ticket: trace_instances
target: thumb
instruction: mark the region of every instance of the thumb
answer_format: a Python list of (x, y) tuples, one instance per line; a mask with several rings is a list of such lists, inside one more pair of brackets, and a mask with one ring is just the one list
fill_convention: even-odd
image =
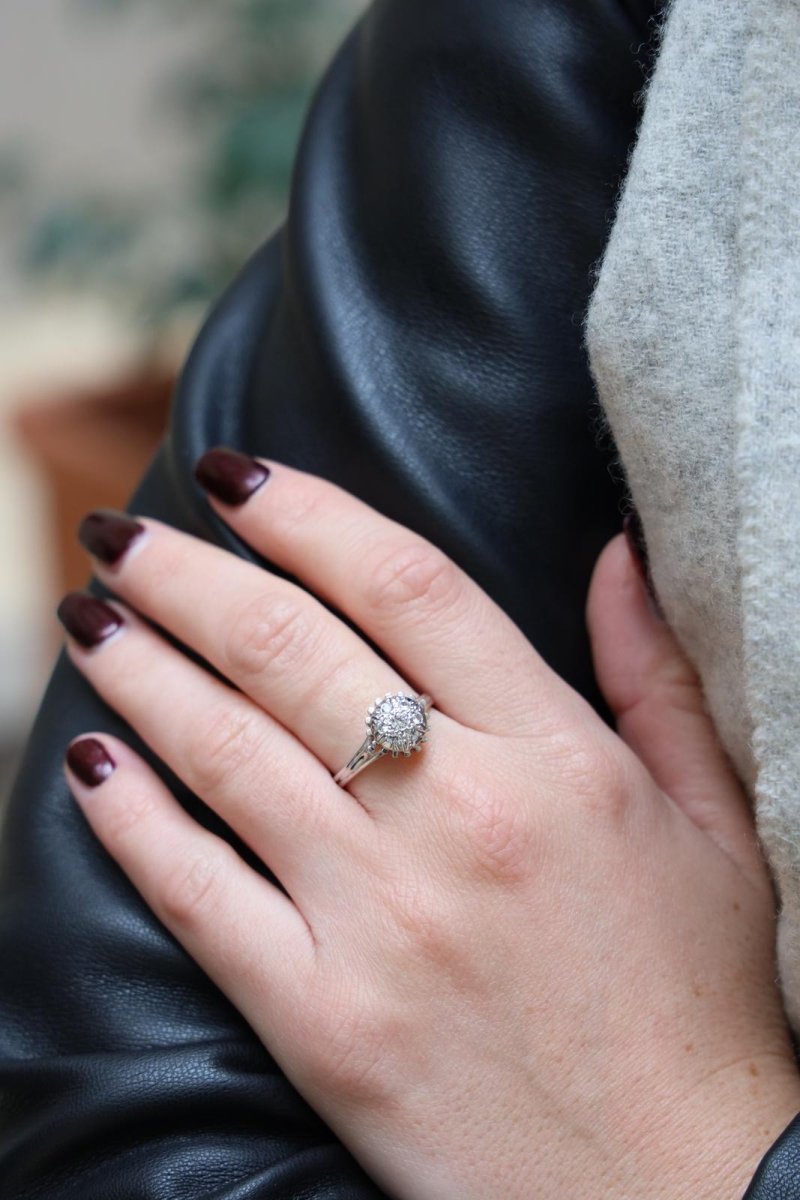
[(681, 808), (698, 827), (708, 833), (739, 866), (747, 870), (762, 869), (749, 803), (708, 713), (700, 678), (648, 593), (643, 565), (624, 533), (610, 540), (597, 561), (589, 590), (587, 616), (597, 681), (616, 719), (618, 733), (651, 774), (659, 787)]

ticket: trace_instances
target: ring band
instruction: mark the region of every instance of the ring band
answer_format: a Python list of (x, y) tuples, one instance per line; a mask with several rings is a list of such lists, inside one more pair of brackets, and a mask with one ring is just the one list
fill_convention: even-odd
[(427, 740), (428, 712), (433, 702), (428, 694), (413, 695), (397, 692), (378, 697), (369, 708), (365, 721), (368, 728), (368, 733), (362, 744), (344, 767), (334, 775), (334, 782), (344, 787), (354, 776), (385, 754), (390, 753), (395, 758), (402, 754), (408, 758), (413, 751), (420, 751), (423, 743)]

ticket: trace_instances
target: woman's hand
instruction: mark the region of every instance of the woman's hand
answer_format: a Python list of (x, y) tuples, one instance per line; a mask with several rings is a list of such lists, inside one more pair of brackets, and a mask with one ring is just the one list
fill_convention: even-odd
[[(76, 593), (60, 605), (73, 663), (170, 768), (241, 836), (286, 888), (287, 895), (186, 814), (149, 767), (124, 743), (101, 732), (71, 744), (67, 778), (94, 831), (158, 916), (242, 1013), (290, 1078), (387, 1192), (409, 1200), (737, 1197), (761, 1156), (800, 1106), (800, 1088), (775, 984), (773, 898), (744, 797), (715, 737), (696, 678), (650, 605), (622, 536), (609, 543), (596, 569), (588, 607), (598, 678), (619, 723), (620, 738), (546, 665), (509, 618), (441, 551), (329, 483), (288, 467), (213, 451), (198, 470), (216, 510), (240, 537), (304, 588), (156, 522), (95, 513), (81, 527), (99, 576), (126, 603), (109, 605)], [(360, 745), (367, 706), (380, 694), (421, 690), (433, 695), (428, 742), (418, 755), (377, 761), (343, 789), (331, 777)], [(134, 609), (193, 649), (235, 686), (230, 687), (169, 645)], [(310, 593), (344, 614), (372, 645)]]

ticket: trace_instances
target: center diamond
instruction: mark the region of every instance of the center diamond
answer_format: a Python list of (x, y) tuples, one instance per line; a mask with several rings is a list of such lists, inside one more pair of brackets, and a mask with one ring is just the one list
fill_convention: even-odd
[(376, 743), (396, 755), (401, 752), (408, 755), (414, 750), (419, 749), (427, 728), (427, 715), (423, 704), (414, 697), (399, 694), (388, 694), (370, 707), (368, 721), (372, 735)]

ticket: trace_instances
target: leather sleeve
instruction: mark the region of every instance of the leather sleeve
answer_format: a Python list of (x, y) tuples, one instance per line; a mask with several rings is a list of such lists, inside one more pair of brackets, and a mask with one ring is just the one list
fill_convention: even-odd
[(800, 1200), (800, 1115), (798, 1115), (776, 1141), (762, 1160), (754, 1178), (742, 1200)]
[[(287, 224), (256, 254), (210, 314), (181, 375), (166, 439), (129, 506), (247, 555), (251, 553), (213, 515), (192, 479), (192, 463), (209, 446), (225, 442), (327, 476), (442, 546), (503, 605), (556, 670), (599, 707), (584, 624), (584, 600), (595, 556), (620, 526), (619, 488), (609, 471), (610, 448), (600, 444), (580, 326), (635, 130), (652, 26), (650, 0), (378, 0), (342, 47), (314, 97), (298, 156)], [(8, 1200), (365, 1200), (377, 1191), (283, 1076), (241, 1017), (161, 925), (93, 836), (64, 784), (61, 761), (68, 741), (83, 731), (107, 729), (154, 758), (94, 694), (62, 654), (47, 688), (5, 816), (0, 847), (0, 1196)], [(193, 816), (249, 853), (209, 810), (158, 763), (154, 764)]]

